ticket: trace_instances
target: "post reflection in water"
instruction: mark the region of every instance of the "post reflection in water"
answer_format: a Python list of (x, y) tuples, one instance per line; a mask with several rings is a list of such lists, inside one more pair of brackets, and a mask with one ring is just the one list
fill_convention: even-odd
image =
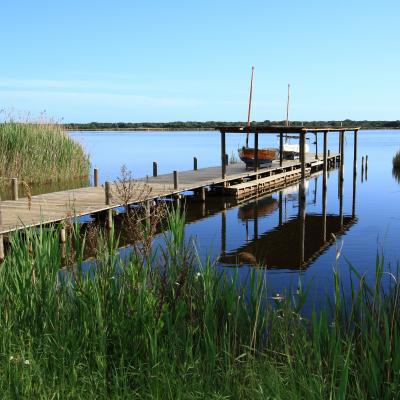
[[(286, 188), (275, 195), (269, 195), (239, 207), (238, 216), (245, 227), (250, 220), (254, 225), (254, 236), (252, 240), (248, 240), (233, 250), (226, 250), (226, 217), (224, 212), (222, 219), (223, 225), (222, 229), (224, 242), (221, 246), (224, 250), (219, 259), (220, 265), (233, 267), (246, 265), (266, 268), (289, 269), (300, 269), (305, 268), (334, 243), (337, 237), (345, 232), (356, 222), (355, 215), (345, 215), (343, 208), (343, 169), (338, 174), (339, 186), (339, 214), (327, 213), (327, 185), (322, 184), (322, 214), (306, 212), (307, 204), (306, 190), (309, 182), (300, 183), (297, 187)], [(287, 202), (297, 205), (298, 211), (295, 215), (283, 220), (283, 213)], [(352, 211), (355, 211), (355, 186), (353, 180), (353, 202)], [(313, 196), (310, 200), (312, 205), (316, 200), (317, 185), (315, 186)], [(266, 230), (264, 221), (270, 221)], [(272, 216), (277, 210), (278, 214), (275, 218)]]

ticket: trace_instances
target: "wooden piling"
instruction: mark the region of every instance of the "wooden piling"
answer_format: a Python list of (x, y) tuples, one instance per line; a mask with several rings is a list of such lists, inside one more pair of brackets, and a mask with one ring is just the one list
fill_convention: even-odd
[(319, 133), (315, 132), (315, 159), (318, 159), (318, 134)]
[(98, 187), (99, 185), (99, 172), (98, 168), (94, 168), (93, 175), (93, 181), (94, 187)]
[(259, 145), (258, 147), (259, 140), (258, 142), (258, 133), (255, 133), (254, 136), (255, 160), (254, 158), (255, 163), (254, 167), (254, 171), (257, 172), (259, 167), (258, 149)]
[(205, 187), (201, 187), (199, 192), (200, 196), (199, 196), (201, 201), (204, 202), (205, 202), (206, 198), (206, 194)]
[(175, 170), (174, 169), (173, 174), (174, 190), (177, 190), (179, 185), (178, 176), (178, 172)]
[(301, 180), (303, 184), (305, 180), (305, 139), (305, 134), (303, 133), (301, 134), (300, 135), (300, 154), (301, 172)]
[(368, 166), (368, 155), (366, 155), (365, 158), (365, 169), (367, 172)]
[(107, 205), (111, 205), (111, 196), (112, 198), (111, 191), (111, 185), (109, 181), (106, 181), (105, 184), (105, 204)]
[(222, 179), (226, 179), (226, 170), (225, 159), (226, 147), (225, 132), (221, 132), (221, 175)]
[(341, 144), (340, 149), (340, 181), (342, 181), (343, 183), (344, 177), (344, 163), (345, 139), (345, 135), (344, 131), (341, 131), (340, 134), (340, 140)]
[(229, 158), (228, 154), (225, 154), (225, 164), (226, 166), (229, 165)]
[(19, 197), (18, 188), (18, 179), (16, 178), (12, 178), (11, 183), (12, 196), (12, 200), (17, 201)]
[(153, 177), (157, 177), (158, 175), (158, 166), (156, 161), (153, 161)]
[(280, 163), (280, 167), (284, 166), (283, 165), (283, 133), (280, 133), (279, 136), (279, 147), (280, 159), (279, 157)]
[(323, 187), (326, 191), (327, 183), (327, 157), (328, 149), (327, 151), (328, 139), (328, 132), (326, 131), (324, 131), (323, 144)]
[(197, 157), (193, 157), (193, 170), (197, 171), (198, 169), (198, 162)]

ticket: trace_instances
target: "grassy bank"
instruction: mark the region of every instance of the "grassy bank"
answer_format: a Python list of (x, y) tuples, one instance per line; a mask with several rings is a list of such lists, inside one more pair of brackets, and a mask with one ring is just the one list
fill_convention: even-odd
[(60, 125), (49, 123), (19, 123), (10, 121), (0, 124), (0, 179), (8, 181), (11, 177), (16, 177), (29, 184), (39, 184), (60, 181), (65, 181), (88, 176), (90, 163), (81, 145), (73, 140), (65, 133)]
[(200, 264), (194, 246), (184, 238), (184, 218), (178, 213), (171, 213), (162, 247), (154, 257), (139, 252), (123, 262), (117, 251), (118, 243), (113, 236), (107, 240), (98, 238), (96, 274), (82, 267), (83, 241), (77, 238), (68, 244), (67, 255), (76, 262), (76, 267), (60, 273), (61, 257), (57, 230), (29, 231), (25, 240), (12, 236), (12, 250), (0, 268), (0, 388), (3, 398), (118, 399), (345, 399), (394, 399), (400, 391), (399, 289), (398, 277), (391, 277), (392, 287), (382, 290), (383, 260), (377, 259), (375, 287), (370, 287), (354, 270), (351, 293), (342, 294), (340, 276), (335, 274), (336, 284), (332, 309), (307, 319), (301, 318), (301, 307), (307, 294), (301, 290), (283, 302), (271, 300), (267, 285), (258, 272), (254, 271), (247, 286), (242, 287), (208, 263)]

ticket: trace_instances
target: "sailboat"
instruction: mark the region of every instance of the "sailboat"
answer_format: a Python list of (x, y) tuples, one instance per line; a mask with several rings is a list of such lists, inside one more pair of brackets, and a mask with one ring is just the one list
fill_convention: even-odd
[[(293, 160), (300, 157), (300, 145), (298, 144), (294, 144), (290, 143), (290, 137), (288, 137), (287, 133), (286, 132), (285, 138), (285, 142), (282, 149), (284, 159), (291, 159)], [(290, 92), (290, 84), (288, 84), (287, 106), (286, 109), (286, 127), (290, 126), (289, 125), (289, 114)], [(305, 143), (305, 153), (309, 152), (309, 145)], [(288, 141), (289, 138), (289, 142)]]
[[(258, 149), (257, 154), (255, 148), (251, 148), (248, 144), (249, 140), (249, 130), (246, 134), (246, 142), (244, 146), (238, 150), (239, 158), (246, 164), (246, 168), (250, 167), (254, 167), (256, 162), (256, 153), (258, 157), (258, 166), (267, 165), (272, 163), (272, 161), (279, 158), (279, 150), (274, 148), (264, 148)], [(252, 66), (250, 89), (249, 102), (247, 127), (250, 131), (250, 120), (251, 110), (252, 96), (253, 86), (254, 70), (254, 66)]]

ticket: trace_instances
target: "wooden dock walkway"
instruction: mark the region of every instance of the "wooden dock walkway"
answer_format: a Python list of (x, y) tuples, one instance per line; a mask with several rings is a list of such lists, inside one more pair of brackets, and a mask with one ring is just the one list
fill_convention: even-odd
[[(221, 167), (211, 167), (188, 171), (178, 172), (178, 182), (174, 181), (174, 174), (167, 174), (142, 179), (138, 181), (137, 190), (133, 195), (129, 202), (131, 204), (173, 196), (179, 193), (210, 187), (224, 195), (238, 195), (239, 192), (252, 190), (260, 185), (279, 183), (279, 187), (282, 187), (282, 183), (288, 185), (300, 179), (300, 173), (301, 165), (299, 160), (285, 160), (282, 166), (279, 166), (279, 161), (257, 171), (246, 171), (243, 163), (230, 164), (226, 166), (226, 179), (221, 179)], [(105, 190), (103, 186), (82, 188), (38, 195), (31, 198), (21, 198), (17, 200), (0, 201), (0, 235), (6, 235), (11, 232), (42, 224), (59, 222), (71, 217), (78, 217), (102, 212), (122, 205), (123, 201), (118, 197), (115, 182), (111, 186), (112, 195), (110, 204), (106, 204)], [(317, 160), (314, 154), (306, 154), (306, 168), (308, 174), (322, 169), (323, 163), (321, 155)], [(332, 153), (328, 158), (328, 165), (339, 162), (341, 155)], [(285, 176), (291, 177), (286, 182)], [(143, 190), (145, 184), (147, 190)]]

